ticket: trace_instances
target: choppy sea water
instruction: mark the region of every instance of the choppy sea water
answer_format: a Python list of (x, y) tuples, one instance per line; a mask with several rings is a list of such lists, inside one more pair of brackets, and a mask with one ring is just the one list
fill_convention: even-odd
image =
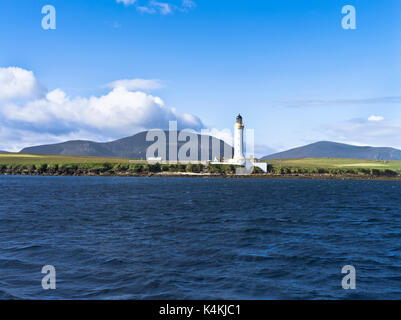
[[(49, 177), (0, 177), (0, 299), (286, 299), (401, 299), (401, 181), (350, 181), (320, 180), (161, 178)], [(344, 290), (341, 285), (343, 265), (353, 265), (356, 269), (356, 290)], [(53, 265), (56, 269), (56, 290), (42, 290), (43, 265)]]

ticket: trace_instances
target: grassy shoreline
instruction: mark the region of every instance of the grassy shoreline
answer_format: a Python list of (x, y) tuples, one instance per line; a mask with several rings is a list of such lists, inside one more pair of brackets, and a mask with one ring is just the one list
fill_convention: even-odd
[(380, 180), (401, 180), (401, 161), (366, 160), (350, 159), (340, 159), (330, 158), (273, 160), (269, 161), (268, 173), (263, 173), (256, 167), (251, 175), (239, 176), (235, 174), (237, 166), (231, 165), (174, 164), (150, 164), (139, 161), (131, 162), (127, 159), (88, 157), (79, 157), (52, 155), (35, 155), (4, 153), (0, 153), (0, 175), (31, 175), (54, 176), (92, 176), (135, 177), (191, 177), (258, 178), (323, 179), (331, 179)]

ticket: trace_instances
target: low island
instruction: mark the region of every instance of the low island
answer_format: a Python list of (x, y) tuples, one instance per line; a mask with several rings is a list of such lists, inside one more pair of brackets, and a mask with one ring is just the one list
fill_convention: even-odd
[(269, 160), (267, 173), (263, 173), (260, 169), (254, 168), (252, 174), (242, 176), (235, 173), (238, 166), (232, 165), (218, 165), (212, 164), (206, 165), (198, 163), (180, 164), (162, 164), (156, 163), (150, 164), (143, 160), (134, 160), (114, 158), (86, 157), (54, 155), (40, 155), (13, 153), (0, 153), (0, 175), (32, 175), (55, 176), (111, 176), (134, 177), (140, 176), (159, 177), (225, 177), (280, 178), (354, 179), (401, 180), (401, 161), (371, 160), (324, 158), (291, 159)]

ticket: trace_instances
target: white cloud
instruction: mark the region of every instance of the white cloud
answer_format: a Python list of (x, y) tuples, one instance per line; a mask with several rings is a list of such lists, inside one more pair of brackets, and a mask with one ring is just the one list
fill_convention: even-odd
[(128, 6), (132, 5), (136, 3), (136, 0), (117, 0), (117, 3), (122, 3), (126, 6)]
[(124, 80), (119, 80), (110, 83), (106, 86), (114, 89), (117, 88), (125, 88), (129, 90), (153, 90), (162, 88), (163, 86), (160, 80), (156, 79), (151, 80), (145, 79), (122, 79)]
[(385, 118), (381, 116), (377, 116), (373, 115), (369, 117), (368, 120), (371, 121), (383, 121), (384, 119)]
[(157, 12), (154, 8), (149, 7), (145, 6), (138, 6), (137, 9), (139, 12), (144, 13), (153, 14)]
[(283, 101), (279, 103), (288, 107), (294, 107), (298, 108), (305, 107), (326, 107), (341, 106), (346, 105), (344, 106), (361, 105), (370, 105), (374, 104), (385, 105), (396, 104), (401, 105), (401, 96), (389, 96), (385, 97), (366, 98), (354, 99), (341, 99), (323, 100), (315, 99), (305, 100)]
[(203, 126), (201, 122), (196, 116), (185, 113), (179, 113), (175, 109), (166, 107), (162, 99), (139, 91), (130, 91), (125, 88), (117, 88), (100, 97), (93, 96), (89, 98), (69, 98), (62, 90), (57, 89), (48, 93), (45, 98), (30, 101), (22, 105), (15, 103), (8, 103), (1, 110), (4, 117), (8, 120), (38, 126), (44, 128), (48, 125), (57, 123), (59, 128), (92, 129), (109, 133), (116, 136), (121, 135), (132, 134), (136, 131), (154, 128), (167, 128), (169, 120), (178, 120), (180, 127), (199, 129)]
[(360, 119), (351, 119), (351, 120), (341, 123), (334, 124), (329, 126), (325, 126), (318, 131), (322, 139), (353, 144), (355, 145), (376, 146), (401, 148), (401, 142), (399, 138), (401, 135), (401, 122), (397, 121), (389, 121), (385, 120), (375, 121)]
[(192, 9), (196, 8), (196, 3), (192, 0), (183, 0), (179, 3), (165, 2), (160, 2), (156, 0), (143, 1), (129, 0), (117, 0), (117, 3), (124, 3), (124, 6), (135, 5), (137, 10), (142, 13), (153, 14), (158, 13), (162, 15), (166, 15), (171, 14), (176, 11), (187, 12)]
[(155, 8), (161, 13), (159, 14), (166, 15), (172, 13), (172, 9), (169, 3), (164, 3), (156, 1), (150, 1), (150, 6)]
[(28, 71), (20, 68), (14, 67), (9, 67), (7, 68), (0, 68), (0, 100), (19, 99), (38, 97), (42, 94), (43, 90), (41, 86), (37, 81), (32, 71)]
[(152, 0), (146, 5), (142, 6), (137, 6), (137, 10), (141, 12), (142, 13), (146, 13), (150, 14), (159, 13), (162, 15), (167, 15), (172, 13), (175, 6), (170, 5), (169, 3), (165, 3)]
[[(21, 100), (20, 97), (24, 97), (26, 93), (15, 90), (11, 96), (14, 98), (0, 103), (0, 126), (3, 130), (0, 148), (14, 149), (13, 143), (20, 140), (19, 145), (23, 145), (25, 140), (16, 138), (6, 138), (5, 132), (15, 131), (16, 135), (23, 133), (27, 135), (36, 137), (42, 142), (58, 142), (75, 135), (81, 139), (79, 133), (96, 140), (118, 138), (136, 133), (143, 130), (158, 128), (167, 130), (169, 121), (177, 120), (180, 128), (188, 128), (199, 130), (204, 127), (200, 119), (192, 114), (180, 112), (173, 108), (167, 107), (161, 98), (141, 91), (132, 91), (129, 87), (136, 87), (130, 81), (127, 86), (115, 86), (112, 90), (101, 96), (81, 97), (70, 98), (61, 88), (54, 90), (35, 98)], [(12, 86), (5, 81), (5, 85), (18, 88), (24, 87), (25, 77), (14, 78)], [(141, 82), (143, 89), (146, 83), (148, 88), (154, 82)], [(31, 74), (27, 71), (20, 69), (22, 74)], [(34, 77), (29, 82), (38, 83)], [(138, 83), (134, 83), (138, 89)]]

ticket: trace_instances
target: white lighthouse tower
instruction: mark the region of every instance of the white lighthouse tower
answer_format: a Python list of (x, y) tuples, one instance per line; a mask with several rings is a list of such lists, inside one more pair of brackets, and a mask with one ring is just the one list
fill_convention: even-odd
[(237, 168), (235, 173), (240, 175), (252, 173), (253, 167), (259, 167), (263, 172), (267, 172), (267, 163), (263, 162), (264, 163), (256, 162), (255, 158), (249, 159), (245, 158), (244, 153), (244, 145), (243, 141), (244, 135), (244, 126), (242, 116), (238, 115), (236, 119), (236, 122), (234, 126), (234, 154), (233, 158), (229, 159), (225, 159), (225, 160), (221, 162), (217, 160), (210, 163), (213, 164), (231, 164), (243, 167), (241, 168)]
[(239, 114), (236, 119), (236, 122), (234, 126), (234, 155), (233, 160), (237, 162), (241, 162), (245, 160), (245, 157), (243, 153), (243, 139), (244, 127), (241, 114), (240, 116)]

